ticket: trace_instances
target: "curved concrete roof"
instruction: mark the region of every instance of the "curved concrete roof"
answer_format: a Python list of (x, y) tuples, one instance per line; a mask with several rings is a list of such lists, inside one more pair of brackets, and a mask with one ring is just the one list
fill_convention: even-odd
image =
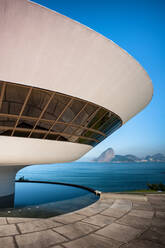
[(0, 39), (0, 57), (4, 59), (0, 59), (0, 80), (24, 84), (52, 90), (78, 97), (98, 104), (118, 114), (122, 119), (124, 123), (145, 107), (151, 99), (153, 90), (150, 78), (142, 67), (126, 52), (111, 41), (87, 27), (60, 14), (26, 0), (1, 0), (0, 5), (0, 28), (1, 32)]

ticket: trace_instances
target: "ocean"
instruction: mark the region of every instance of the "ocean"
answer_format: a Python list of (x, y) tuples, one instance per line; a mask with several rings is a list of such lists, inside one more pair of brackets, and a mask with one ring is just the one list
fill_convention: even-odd
[(87, 162), (75, 162), (71, 163), (40, 165), (28, 166), (19, 171), (16, 176), (16, 180), (23, 176), (24, 176), (24, 179), (34, 180), (53, 181), (60, 182), (77, 184), (85, 186), (104, 192), (121, 192), (134, 190), (147, 189), (147, 183), (165, 183), (165, 163), (109, 163)]

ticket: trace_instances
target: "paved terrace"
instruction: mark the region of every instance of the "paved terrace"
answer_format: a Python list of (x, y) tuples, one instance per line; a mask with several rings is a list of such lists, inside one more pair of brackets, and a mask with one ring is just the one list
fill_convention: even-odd
[(165, 195), (148, 195), (142, 196), (119, 194), (108, 194), (102, 194), (100, 200), (88, 207), (72, 213), (46, 219), (7, 218), (1, 217), (0, 220), (0, 248), (19, 248), (25, 247), (34, 248), (48, 248), (46, 247), (58, 248), (116, 248), (120, 247), (125, 248), (165, 248)]

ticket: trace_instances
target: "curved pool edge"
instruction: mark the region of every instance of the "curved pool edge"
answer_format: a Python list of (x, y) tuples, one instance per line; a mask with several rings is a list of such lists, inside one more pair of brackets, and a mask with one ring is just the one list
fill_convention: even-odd
[[(97, 202), (100, 198), (100, 192), (91, 188), (86, 186), (68, 183), (51, 181), (33, 180), (23, 179), (15, 180), (17, 185), (16, 190), (16, 194), (14, 202), (14, 208), (10, 208), (0, 209), (0, 217), (5, 217), (11, 219), (22, 219), (22, 218), (26, 220), (31, 219), (47, 219), (53, 217), (71, 213), (85, 208)], [(51, 188), (55, 188), (54, 193)], [(51, 198), (47, 197), (47, 195), (51, 195)], [(46, 187), (47, 191), (43, 191)], [(35, 191), (38, 187), (39, 191)], [(73, 194), (69, 192), (76, 192)], [(83, 190), (83, 194), (78, 192), (82, 192)], [(50, 191), (49, 192), (49, 187), (50, 187)]]
[(41, 183), (50, 184), (54, 184), (66, 186), (69, 186), (83, 189), (95, 194), (95, 195), (99, 196), (101, 195), (101, 191), (95, 190), (92, 188), (86, 186), (75, 184), (68, 183), (58, 182), (47, 181), (31, 180), (22, 180), (24, 181), (19, 180), (15, 180), (15, 182), (20, 183)]

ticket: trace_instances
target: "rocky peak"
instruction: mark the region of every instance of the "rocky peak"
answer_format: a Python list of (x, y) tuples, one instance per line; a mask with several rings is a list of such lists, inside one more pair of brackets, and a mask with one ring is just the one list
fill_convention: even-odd
[(111, 148), (109, 148), (103, 152), (99, 157), (94, 160), (94, 161), (99, 162), (109, 162), (115, 157), (114, 150)]

